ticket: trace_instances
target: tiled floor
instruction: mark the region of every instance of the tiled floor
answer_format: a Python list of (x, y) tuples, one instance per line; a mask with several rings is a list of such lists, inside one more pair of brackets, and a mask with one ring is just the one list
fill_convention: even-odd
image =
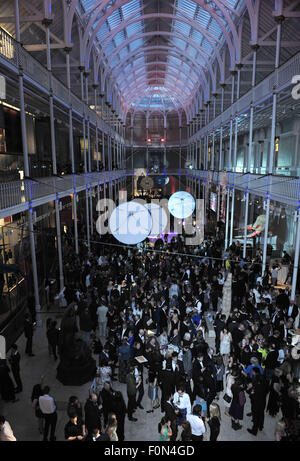
[[(58, 405), (58, 421), (56, 431), (57, 440), (64, 440), (64, 426), (68, 421), (65, 409), (69, 396), (76, 394), (84, 405), (88, 394), (90, 383), (77, 387), (65, 386), (56, 380), (56, 370), (58, 363), (49, 357), (45, 330), (46, 318), (57, 316), (58, 322), (62, 316), (56, 314), (42, 313), (42, 326), (37, 329), (34, 336), (33, 349), (35, 356), (30, 358), (24, 354), (25, 344), (25, 339), (23, 335), (18, 340), (19, 349), (22, 356), (21, 363), (21, 375), (24, 387), (23, 393), (17, 395), (21, 401), (14, 403), (5, 403), (0, 399), (0, 411), (10, 423), (17, 439), (21, 441), (40, 441), (41, 437), (38, 431), (36, 420), (30, 399), (33, 386), (40, 381), (40, 376), (45, 375), (44, 384), (48, 384), (51, 388), (50, 394), (54, 396)], [(125, 435), (126, 441), (158, 441), (157, 425), (163, 415), (159, 408), (149, 415), (145, 411), (151, 407), (147, 395), (147, 387), (145, 383), (145, 393), (142, 404), (146, 409), (136, 411), (135, 415), (138, 419), (136, 423), (125, 420)], [(251, 426), (251, 419), (245, 415), (250, 411), (249, 399), (248, 396), (244, 413), (243, 428), (235, 432), (231, 427), (231, 419), (224, 415), (224, 407), (221, 398), (219, 402), (222, 412), (221, 432), (219, 437), (219, 441), (270, 441), (274, 440), (275, 419), (266, 415), (264, 430), (255, 437), (246, 432)], [(126, 402), (126, 385), (117, 381), (113, 383), (116, 390), (122, 390)], [(204, 439), (209, 440), (209, 430)]]

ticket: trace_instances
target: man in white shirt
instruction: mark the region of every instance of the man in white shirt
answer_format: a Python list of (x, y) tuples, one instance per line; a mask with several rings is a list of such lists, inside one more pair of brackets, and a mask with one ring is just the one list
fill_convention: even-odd
[(49, 394), (50, 390), (50, 386), (45, 386), (43, 391), (43, 395), (39, 397), (39, 407), (44, 417), (45, 421), (44, 432), (44, 436), (43, 441), (48, 441), (48, 436), (49, 428), (50, 426), (50, 441), (55, 441), (56, 439), (55, 435), (55, 431), (57, 420), (56, 406), (53, 398)]
[(183, 421), (185, 421), (187, 417), (191, 412), (191, 404), (189, 395), (184, 390), (182, 385), (180, 385), (179, 387), (178, 385), (178, 390), (174, 395), (174, 404), (180, 411), (181, 415), (182, 416), (177, 418), (177, 425), (181, 425)]
[(97, 309), (98, 322), (99, 332), (99, 339), (104, 338), (106, 337), (107, 317), (108, 307), (104, 304), (105, 302), (105, 298), (102, 297), (101, 300), (102, 302)]
[(203, 435), (206, 431), (204, 423), (202, 418), (201, 415), (202, 410), (201, 405), (195, 405), (194, 409), (193, 410), (193, 414), (188, 414), (186, 420), (190, 423), (191, 427), (192, 437), (192, 441), (202, 441), (203, 439)]
[(11, 427), (8, 421), (5, 420), (4, 416), (0, 415), (0, 441), (16, 441), (16, 439), (14, 435)]

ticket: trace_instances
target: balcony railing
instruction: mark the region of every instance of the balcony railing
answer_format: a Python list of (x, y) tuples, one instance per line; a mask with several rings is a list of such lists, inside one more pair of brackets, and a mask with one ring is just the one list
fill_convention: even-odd
[[(61, 177), (49, 177), (33, 180), (14, 181), (9, 183), (0, 183), (0, 218), (12, 215), (49, 202), (59, 198), (88, 189), (92, 193), (95, 186), (114, 181), (128, 176), (129, 177), (134, 175), (134, 170), (119, 170), (110, 172), (89, 173), (80, 175), (68, 175)], [(278, 202), (298, 208), (300, 197), (300, 179), (291, 177), (281, 176), (274, 176), (225, 172), (193, 170), (166, 169), (156, 174), (163, 175), (185, 176), (188, 178), (205, 182), (219, 184), (224, 186), (229, 185), (239, 190), (244, 191), (248, 189), (250, 193), (257, 196), (266, 197), (267, 192), (271, 194), (271, 199)], [(152, 176), (153, 172), (148, 174)]]
[(247, 189), (252, 194), (257, 196), (266, 197), (266, 193), (270, 193), (271, 199), (291, 206), (299, 207), (300, 201), (300, 179), (298, 178), (276, 175), (260, 175), (248, 173), (220, 172), (213, 171), (187, 170), (188, 177), (193, 178), (199, 178), (204, 181), (222, 185), (224, 186), (229, 185), (239, 190), (244, 191)]
[(75, 193), (77, 193), (86, 189), (91, 190), (96, 186), (123, 178), (126, 174), (125, 170), (93, 173), (88, 173), (80, 175), (68, 175), (61, 177), (50, 177), (33, 180), (29, 179), (20, 181), (15, 181), (8, 183), (0, 183), (0, 218), (21, 212), (33, 207), (39, 206), (53, 200)]
[[(194, 142), (199, 140), (201, 136), (212, 132), (229, 123), (231, 118), (235, 117), (250, 109), (251, 102), (255, 106), (260, 104), (271, 96), (273, 91), (276, 77), (275, 71), (273, 72), (257, 85), (234, 103), (221, 114), (192, 136), (189, 141)], [(278, 93), (284, 90), (290, 86), (292, 89), (292, 79), (294, 76), (299, 74), (300, 64), (300, 52), (299, 52), (285, 63), (278, 69), (278, 83), (276, 90)]]
[[(42, 90), (48, 94), (50, 90), (50, 72), (37, 60), (28, 52), (24, 48), (24, 47), (3, 30), (0, 27), (0, 62), (1, 62), (16, 73), (22, 68), (24, 74), (24, 78), (36, 83)], [(52, 88), (54, 98), (63, 105), (67, 107), (71, 106), (73, 111), (77, 113), (82, 117), (85, 115), (95, 127), (97, 122), (98, 128), (113, 137), (119, 142), (124, 142), (123, 138), (97, 115), (95, 111), (90, 108), (86, 103), (82, 101), (74, 94), (69, 92), (68, 88), (59, 80), (52, 75)]]

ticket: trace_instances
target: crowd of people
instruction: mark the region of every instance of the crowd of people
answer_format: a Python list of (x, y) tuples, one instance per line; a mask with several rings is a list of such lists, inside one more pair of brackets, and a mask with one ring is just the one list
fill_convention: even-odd
[[(67, 305), (75, 310), (78, 321), (78, 334), (98, 357), (97, 372), (91, 384), (87, 400), (83, 406), (75, 395), (70, 397), (67, 412), (69, 420), (65, 426), (65, 440), (121, 441), (125, 439), (126, 416), (130, 422), (136, 422), (135, 412), (137, 408), (149, 413), (157, 412), (157, 441), (199, 441), (204, 439), (217, 441), (222, 427), (230, 417), (233, 431), (241, 430), (244, 418), (244, 408), (248, 399), (251, 410), (247, 415), (253, 422), (247, 429), (253, 437), (263, 430), (266, 412), (274, 418), (275, 440), (299, 440), (299, 356), (299, 313), (297, 305), (291, 301), (288, 288), (279, 290), (274, 287), (276, 262), (261, 275), (261, 256), (243, 259), (240, 244), (234, 244), (223, 253), (223, 239), (217, 235), (208, 239), (196, 250), (184, 246), (180, 238), (162, 242), (160, 249), (147, 247), (133, 249), (111, 245), (108, 237), (95, 245), (90, 255), (84, 252), (79, 255), (66, 251), (64, 265), (66, 287), (64, 294)], [(33, 392), (32, 401), (44, 440), (55, 439), (56, 405), (48, 386), (38, 385)], [(60, 352), (60, 333), (56, 321), (50, 319), (47, 326), (49, 352), (56, 361)], [(228, 315), (224, 314), (222, 304), (224, 284), (229, 273), (232, 273), (232, 305)], [(126, 385), (126, 396), (113, 388), (115, 381)], [(225, 413), (221, 415), (220, 400), (225, 405)], [(32, 355), (32, 341), (29, 341), (28, 356)], [(145, 393), (149, 401), (145, 404)]]

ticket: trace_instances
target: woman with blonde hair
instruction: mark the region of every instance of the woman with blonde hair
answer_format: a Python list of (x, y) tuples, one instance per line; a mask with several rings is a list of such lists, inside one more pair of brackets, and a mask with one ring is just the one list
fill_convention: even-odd
[(111, 441), (118, 441), (117, 429), (118, 425), (116, 416), (114, 413), (110, 413), (108, 416), (108, 423), (106, 429), (106, 433), (108, 433)]
[(209, 407), (209, 411), (210, 417), (206, 417), (206, 421), (208, 424), (210, 428), (210, 441), (217, 441), (220, 431), (220, 427), (221, 415), (220, 408), (218, 404), (214, 402), (213, 401)]

